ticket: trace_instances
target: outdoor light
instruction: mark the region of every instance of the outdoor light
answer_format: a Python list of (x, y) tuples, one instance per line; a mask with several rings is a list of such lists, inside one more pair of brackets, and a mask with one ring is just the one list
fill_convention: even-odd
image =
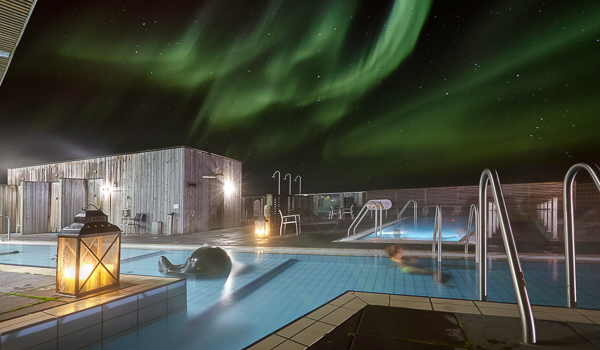
[(269, 223), (267, 219), (266, 220), (264, 216), (260, 215), (255, 221), (255, 234), (257, 237), (261, 237), (268, 236), (269, 234)]
[(223, 186), (224, 192), (227, 196), (228, 195), (233, 193), (235, 189), (232, 183), (225, 181)]
[(100, 290), (114, 285), (118, 285), (120, 281), (120, 264), (121, 230), (116, 226), (109, 223), (105, 214), (100, 209), (90, 210), (86, 208), (83, 213), (76, 215), (72, 224), (62, 229), (58, 236), (56, 283), (56, 293), (62, 295), (76, 297)]

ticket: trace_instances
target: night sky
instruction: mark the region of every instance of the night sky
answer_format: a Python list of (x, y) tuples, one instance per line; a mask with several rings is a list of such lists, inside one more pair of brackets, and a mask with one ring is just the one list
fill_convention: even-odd
[(244, 161), (244, 194), (276, 191), (277, 181), (270, 178), (275, 170), (302, 176), (303, 192), (342, 191), (477, 184), (483, 168), (496, 167), (503, 183), (561, 181), (568, 167), (578, 161), (600, 161), (600, 1), (445, 1), (408, 0), (386, 1), (321, 0), (283, 1), (66, 1), (56, 0), (37, 3), (0, 90), (0, 183), (6, 183), (6, 168), (173, 146), (185, 145)]

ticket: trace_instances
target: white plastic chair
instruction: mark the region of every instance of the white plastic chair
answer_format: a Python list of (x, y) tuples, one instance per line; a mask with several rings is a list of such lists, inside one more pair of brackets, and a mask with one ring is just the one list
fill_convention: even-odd
[(339, 207), (338, 208), (334, 208), (331, 206), (329, 206), (329, 219), (333, 219), (336, 214), (340, 219), (342, 218), (341, 213), (341, 211)]
[(346, 208), (342, 209), (341, 215), (341, 219), (342, 217), (343, 219), (345, 214), (350, 214), (352, 219), (354, 219), (353, 209), (353, 205), (352, 204), (350, 208)]
[(279, 209), (279, 213), (281, 217), (280, 231), (280, 235), (281, 237), (283, 231), (285, 234), (285, 228), (286, 228), (288, 224), (295, 224), (296, 233), (297, 235), (302, 232), (301, 231), (301, 227), (300, 216), (299, 214), (293, 214), (284, 216), (280, 210)]

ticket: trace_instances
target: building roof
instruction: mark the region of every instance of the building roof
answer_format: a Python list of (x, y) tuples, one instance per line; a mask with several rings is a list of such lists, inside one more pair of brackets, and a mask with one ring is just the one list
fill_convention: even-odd
[(1, 85), (7, 70), (10, 63), (34, 8), (37, 0), (0, 0), (0, 85)]
[(66, 163), (87, 160), (102, 158), (116, 157), (120, 156), (153, 152), (166, 150), (173, 149), (189, 149), (194, 151), (203, 153), (226, 159), (240, 163), (242, 163), (242, 161), (223, 156), (205, 151), (199, 150), (191, 147), (185, 146), (176, 146), (172, 147), (169, 147), (157, 149), (152, 149), (148, 150), (115, 154), (100, 156), (96, 156), (85, 158), (68, 160), (52, 162), (40, 164), (36, 164), (27, 166), (23, 166), (14, 168), (10, 168), (7, 170), (14, 170), (46, 165)]

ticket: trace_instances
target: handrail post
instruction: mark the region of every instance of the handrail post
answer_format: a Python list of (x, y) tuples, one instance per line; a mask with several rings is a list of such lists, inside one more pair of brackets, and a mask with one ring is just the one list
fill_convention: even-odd
[(580, 169), (585, 169), (590, 175), (598, 189), (600, 190), (600, 168), (595, 164), (577, 163), (569, 169), (565, 177), (563, 185), (563, 197), (565, 240), (565, 261), (567, 289), (567, 306), (571, 308), (577, 308), (576, 280), (576, 263), (575, 246), (574, 213), (573, 186), (575, 177)]
[(8, 222), (7, 229), (7, 241), (10, 241), (10, 217), (7, 215), (1, 215), (0, 217), (6, 217)]
[[(483, 233), (487, 223), (487, 188), (488, 182), (491, 186), (493, 195), (498, 211), (498, 218), (504, 243), (512, 278), (522, 325), (522, 330), (523, 342), (527, 344), (536, 344), (536, 338), (535, 323), (529, 300), (524, 277), (518, 256), (518, 254), (503, 195), (497, 172), (495, 170), (485, 169), (482, 174), (480, 179), (479, 196), (479, 226), (480, 233)], [(487, 300), (487, 235), (480, 234), (479, 288), (480, 296), (480, 300)]]

